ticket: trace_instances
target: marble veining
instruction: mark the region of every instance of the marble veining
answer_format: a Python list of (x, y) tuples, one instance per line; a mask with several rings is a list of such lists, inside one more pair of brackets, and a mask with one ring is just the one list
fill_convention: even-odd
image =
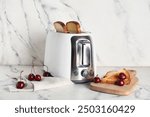
[[(97, 62), (97, 66), (150, 66), (150, 56), (149, 52), (150, 48), (149, 43), (150, 45), (150, 0), (93, 0), (89, 1), (85, 0), (0, 0), (0, 65), (10, 65), (8, 66), (0, 66), (0, 99), (28, 99), (32, 100), (39, 99), (43, 100), (60, 99), (85, 99), (100, 100), (109, 99), (115, 100), (119, 99), (123, 100), (128, 99), (150, 100), (150, 78), (150, 67), (129, 67), (129, 68), (137, 70), (137, 76), (139, 79), (139, 83), (134, 91), (131, 95), (127, 96), (121, 96), (102, 93), (89, 90), (88, 85), (90, 84), (83, 84), (60, 87), (53, 89), (49, 89), (32, 92), (9, 92), (8, 87), (10, 85), (15, 85), (15, 78), (18, 78), (20, 70), (24, 70), (23, 75), (29, 74), (32, 66), (13, 66), (16, 65), (31, 65), (33, 60), (35, 65), (43, 65), (44, 59), (45, 43), (45, 39), (48, 31), (55, 31), (53, 26), (53, 22), (58, 21), (63, 21), (65, 24), (67, 21), (74, 20), (80, 22), (82, 31), (89, 31), (92, 33), (96, 51)], [(104, 73), (109, 70), (122, 68), (120, 67), (98, 67), (98, 72), (100, 75)], [(43, 66), (36, 66), (35, 69), (38, 73), (42, 74)]]
[(22, 65), (31, 65), (31, 63), (33, 59), (35, 60), (35, 64), (39, 65), (43, 65), (45, 45), (45, 38), (48, 32), (48, 30), (54, 30), (52, 23), (55, 21), (60, 20), (64, 21), (71, 20), (75, 20), (76, 15), (75, 14), (73, 10), (68, 5), (63, 3), (58, 0), (45, 1), (39, 0), (16, 0), (12, 1), (6, 0), (2, 0), (0, 4), (1, 4), (1, 11), (0, 15), (1, 29), (0, 27), (1, 35), (1, 39), (3, 43), (1, 43), (1, 55), (0, 64), (7, 65), (11, 65), (15, 64)]
[(0, 65), (31, 65), (34, 59), (36, 65), (43, 65), (45, 48), (45, 39), (48, 31), (55, 31), (53, 24), (54, 21), (62, 21), (65, 23), (71, 20), (75, 20), (79, 22), (83, 31), (91, 31), (95, 45), (97, 60), (97, 65), (106, 66), (150, 66), (150, 55), (148, 54), (150, 49), (149, 43), (150, 33), (150, 0), (94, 0), (90, 1), (82, 0), (1, 0), (0, 3)]

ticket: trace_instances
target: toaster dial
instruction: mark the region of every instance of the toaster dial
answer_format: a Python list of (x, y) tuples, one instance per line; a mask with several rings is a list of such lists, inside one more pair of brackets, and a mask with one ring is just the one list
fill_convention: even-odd
[(94, 77), (94, 72), (95, 71), (91, 70), (89, 71), (89, 75)]
[(86, 78), (88, 75), (88, 70), (87, 69), (83, 69), (81, 72), (81, 76)]
[(89, 68), (84, 68), (80, 67), (78, 68), (77, 68), (72, 71), (71, 80), (76, 83), (81, 83), (88, 82), (91, 80), (88, 80), (94, 77), (94, 71), (92, 70), (87, 69)]

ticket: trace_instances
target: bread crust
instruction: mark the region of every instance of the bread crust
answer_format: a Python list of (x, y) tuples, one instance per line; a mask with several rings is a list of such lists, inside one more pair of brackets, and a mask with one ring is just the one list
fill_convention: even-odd
[[(76, 21), (70, 21), (66, 23), (66, 28), (68, 32), (73, 33), (81, 33), (80, 24)], [(76, 26), (74, 27), (70, 25), (72, 25)]]
[(102, 83), (113, 84), (117, 81), (118, 77), (117, 79), (118, 72), (114, 71), (110, 71), (106, 73), (104, 77), (103, 77), (101, 81)]
[(54, 22), (54, 26), (57, 32), (61, 32), (66, 33), (67, 32), (66, 27), (66, 26), (63, 22), (59, 21), (55, 21), (57, 22)]
[(111, 84), (115, 84), (115, 83), (118, 79), (118, 77), (120, 73), (124, 73), (126, 75), (126, 79), (124, 80), (125, 84), (126, 85), (130, 84), (131, 80), (131, 75), (132, 75), (130, 71), (129, 73), (129, 71), (125, 69), (122, 69), (118, 71), (110, 71), (105, 74), (101, 81), (103, 83)]

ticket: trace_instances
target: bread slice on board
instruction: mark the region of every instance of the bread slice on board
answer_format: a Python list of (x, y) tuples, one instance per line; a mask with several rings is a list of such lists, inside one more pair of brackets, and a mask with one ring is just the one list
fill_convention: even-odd
[(65, 33), (66, 31), (66, 26), (63, 22), (59, 21), (55, 22), (54, 21), (54, 26), (57, 32), (60, 32)]
[(69, 33), (81, 33), (80, 24), (78, 22), (74, 21), (70, 21), (66, 23), (66, 28)]
[[(112, 84), (116, 84), (115, 83), (118, 79), (118, 77), (120, 73), (124, 73), (126, 75), (126, 79), (124, 80), (125, 84), (126, 85), (130, 84), (131, 80), (131, 76), (129, 75), (131, 75), (129, 70), (123, 69), (122, 69), (118, 71), (111, 71), (107, 72), (103, 78), (102, 79), (102, 83)], [(133, 72), (133, 71), (132, 70), (132, 72)]]
[(108, 72), (107, 72), (103, 78), (101, 80), (102, 83), (113, 84), (117, 81), (118, 77), (117, 78), (118, 72), (116, 71), (110, 71)]
[[(136, 76), (136, 71), (134, 70), (127, 70), (130, 76), (131, 81), (130, 82), (128, 85), (120, 86), (115, 85), (110, 83), (111, 84), (107, 83), (97, 83), (91, 82), (90, 85), (90, 89), (94, 91), (97, 91), (107, 93), (119, 95), (123, 95), (125, 96), (130, 94), (134, 91), (135, 87), (139, 80), (138, 79)], [(115, 72), (113, 71), (111, 71), (107, 74), (106, 72), (107, 76), (107, 77)]]
[(131, 83), (128, 85), (123, 86), (119, 86), (111, 84), (101, 83), (96, 83), (92, 82), (90, 85), (90, 89), (94, 91), (102, 92), (112, 94), (120, 95), (124, 95), (125, 96), (130, 94), (134, 91), (136, 86), (138, 82), (138, 78), (134, 77), (133, 79), (132, 77)]

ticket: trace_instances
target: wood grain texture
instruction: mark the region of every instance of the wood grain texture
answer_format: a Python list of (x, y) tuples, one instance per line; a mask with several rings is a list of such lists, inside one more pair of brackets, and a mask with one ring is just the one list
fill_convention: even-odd
[(135, 87), (138, 82), (138, 78), (136, 77), (135, 76), (136, 73), (134, 72), (136, 71), (132, 72), (130, 70), (130, 75), (132, 78), (132, 79), (129, 85), (119, 86), (112, 84), (100, 83), (96, 83), (92, 82), (90, 85), (90, 89), (92, 90), (106, 93), (120, 95), (124, 95), (125, 96), (131, 94)]

